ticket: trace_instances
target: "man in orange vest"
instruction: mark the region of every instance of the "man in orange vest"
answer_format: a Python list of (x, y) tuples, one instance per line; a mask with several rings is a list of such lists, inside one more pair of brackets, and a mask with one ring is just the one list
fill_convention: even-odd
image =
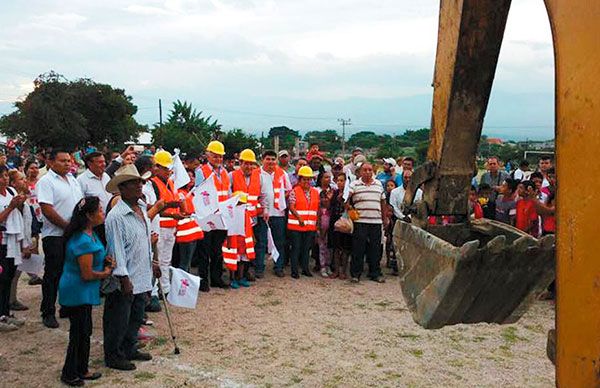
[(176, 241), (176, 232), (178, 221), (186, 217), (181, 210), (181, 201), (173, 181), (170, 177), (173, 163), (173, 156), (167, 151), (158, 151), (154, 157), (155, 167), (154, 176), (151, 180), (157, 199), (165, 201), (165, 209), (159, 213), (160, 231), (157, 246), (158, 255), (161, 272), (160, 282), (164, 293), (167, 295), (170, 289), (169, 270), (172, 260), (173, 249)]
[(289, 229), (292, 247), (291, 252), (291, 276), (295, 279), (299, 279), (298, 264), (300, 264), (303, 276), (312, 277), (309, 267), (309, 251), (314, 242), (317, 226), (317, 222), (320, 198), (318, 190), (311, 186), (311, 181), (313, 177), (313, 170), (308, 166), (304, 166), (298, 171), (299, 181), (289, 196), (289, 212), (287, 226), (288, 231)]
[(276, 249), (279, 253), (279, 257), (275, 265), (274, 271), (277, 277), (284, 277), (283, 269), (285, 260), (286, 228), (286, 210), (287, 206), (286, 197), (291, 188), (290, 180), (288, 174), (281, 168), (277, 164), (277, 155), (273, 150), (268, 150), (263, 153), (262, 160), (262, 168), (260, 168), (261, 177), (266, 185), (265, 193), (269, 207), (264, 209), (263, 217), (259, 217), (257, 224), (254, 229), (254, 233), (257, 241), (256, 248), (255, 270), (257, 278), (263, 278), (265, 269), (265, 256), (267, 248), (267, 243), (268, 229), (270, 228)]
[[(198, 275), (202, 278), (200, 287), (200, 291), (207, 292), (210, 290), (210, 286), (221, 288), (229, 288), (228, 284), (222, 280), (223, 264), (222, 246), (227, 237), (227, 230), (204, 230), (204, 239), (199, 241), (199, 251), (200, 255)], [(223, 202), (230, 198), (230, 179), (227, 171), (223, 166), (223, 157), (225, 153), (224, 145), (218, 141), (211, 141), (206, 148), (207, 163), (199, 167), (196, 171), (196, 187), (206, 180), (210, 178), (209, 184), (214, 185), (218, 198), (218, 202)]]
[[(232, 188), (232, 192), (243, 192), (247, 197), (247, 209), (253, 228), (257, 225), (259, 217), (264, 221), (268, 222), (269, 215), (268, 210), (271, 205), (269, 201), (268, 190), (272, 187), (267, 183), (267, 179), (261, 175), (261, 169), (258, 167), (255, 153), (251, 149), (246, 149), (240, 152), (240, 158), (241, 164), (239, 169), (230, 173)], [(253, 281), (251, 274), (245, 271), (244, 276)]]

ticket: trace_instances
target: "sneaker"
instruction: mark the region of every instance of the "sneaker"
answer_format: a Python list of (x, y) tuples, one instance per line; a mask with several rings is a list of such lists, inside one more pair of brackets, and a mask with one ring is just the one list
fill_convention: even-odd
[(240, 285), (237, 280), (233, 280), (230, 284), (230, 287), (233, 289), (239, 289), (240, 287)]
[(285, 275), (283, 271), (284, 270), (278, 269), (277, 268), (274, 272), (276, 276), (281, 278), (285, 277)]
[(334, 274), (331, 269), (330, 267), (326, 267), (327, 274), (330, 276)]
[(327, 274), (327, 270), (326, 268), (322, 268), (320, 272), (322, 277), (324, 278), (328, 278), (329, 276), (328, 272)]
[(238, 284), (242, 286), (243, 287), (250, 287), (251, 284), (250, 283), (246, 278), (242, 278), (239, 282), (238, 280)]
[(359, 278), (355, 277), (352, 277), (350, 281), (352, 283), (359, 283)]
[(50, 315), (42, 317), (42, 322), (45, 327), (54, 329), (59, 327), (59, 324), (54, 315)]
[(18, 327), (14, 325), (3, 321), (3, 318), (0, 318), (0, 333), (3, 332), (7, 332), (14, 331), (18, 330)]
[(210, 291), (210, 287), (207, 281), (203, 279), (202, 278), (199, 289), (202, 292), (208, 292)]
[(162, 309), (160, 305), (160, 304), (158, 296), (152, 296), (149, 304), (145, 307), (145, 311), (148, 312), (160, 312)]
[(302, 275), (308, 277), (313, 277), (312, 273), (309, 271), (302, 271)]
[(385, 283), (385, 278), (383, 276), (379, 276), (377, 277), (371, 279), (371, 280), (378, 283)]
[(17, 311), (25, 311), (29, 309), (26, 305), (23, 304), (18, 300), (10, 304), (10, 310)]
[(12, 324), (18, 327), (21, 327), (25, 325), (26, 320), (21, 318), (17, 318), (13, 315), (8, 315), (10, 316), (5, 317), (5, 322)]

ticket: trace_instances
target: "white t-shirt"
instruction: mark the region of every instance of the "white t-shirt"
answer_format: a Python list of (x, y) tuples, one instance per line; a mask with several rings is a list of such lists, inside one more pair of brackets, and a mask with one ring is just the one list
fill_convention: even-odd
[[(390, 196), (390, 204), (393, 208), (394, 214), (397, 218), (401, 219), (405, 216), (402, 211), (401, 208), (405, 195), (406, 191), (403, 186), (399, 186), (391, 191)], [(415, 194), (414, 201), (418, 201), (422, 200), (423, 193), (421, 189), (417, 189)]]
[(524, 171), (519, 168), (514, 172), (514, 179), (524, 181), (529, 180), (530, 177), (532, 173), (531, 171)]
[[(13, 188), (7, 188), (6, 193), (6, 195), (4, 195), (0, 194), (0, 212), (4, 211), (9, 205), (14, 196), (11, 192), (16, 194), (16, 190)], [(6, 245), (6, 237), (5, 232), (1, 232), (2, 245)], [(0, 226), (1, 226), (5, 227), (5, 223), (1, 223)]]
[(84, 196), (95, 196), (99, 198), (102, 205), (104, 211), (106, 211), (109, 202), (112, 197), (112, 195), (106, 191), (106, 186), (110, 179), (109, 175), (104, 172), (101, 178), (99, 178), (88, 169), (77, 177), (77, 182), (78, 181), (80, 185)]
[[(74, 209), (76, 205), (83, 197), (81, 187), (77, 180), (69, 173), (63, 178), (51, 169), (36, 183), (36, 192), (39, 204), (45, 204), (52, 205), (55, 211), (66, 221), (70, 221)], [(54, 236), (59, 237), (63, 235), (64, 231), (62, 228), (54, 224), (44, 216), (42, 218), (42, 237)]]

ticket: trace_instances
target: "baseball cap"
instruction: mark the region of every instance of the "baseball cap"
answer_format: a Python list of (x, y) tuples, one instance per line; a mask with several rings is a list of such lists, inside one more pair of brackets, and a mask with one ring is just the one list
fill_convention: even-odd
[(393, 158), (384, 158), (383, 161), (384, 163), (389, 164), (393, 167), (396, 167), (397, 165), (397, 163), (395, 159)]
[(288, 151), (286, 150), (281, 150), (280, 152), (279, 150), (278, 157), (287, 156), (289, 157), (290, 155)]

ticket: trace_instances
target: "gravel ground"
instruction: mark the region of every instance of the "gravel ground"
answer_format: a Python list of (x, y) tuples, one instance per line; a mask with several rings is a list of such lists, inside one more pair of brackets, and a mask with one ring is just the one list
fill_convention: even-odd
[[(136, 371), (124, 373), (103, 368), (101, 345), (101, 308), (95, 308), (91, 366), (104, 374), (102, 379), (85, 385), (98, 387), (119, 386), (172, 387), (181, 386), (221, 386), (225, 387), (252, 386), (277, 387), (283, 386), (340, 387), (356, 386), (425, 387), (554, 387), (554, 368), (545, 355), (546, 332), (554, 326), (554, 305), (550, 302), (537, 302), (517, 324), (509, 325), (482, 324), (453, 326), (431, 331), (423, 329), (414, 323), (402, 298), (397, 278), (389, 277), (384, 285), (366, 281), (356, 285), (343, 281), (318, 278), (281, 279), (268, 275), (250, 288), (238, 290), (214, 290), (201, 296), (196, 310), (172, 308), (181, 354), (174, 356), (164, 313), (150, 314), (156, 325), (150, 329), (157, 336), (146, 347), (155, 356), (151, 362), (139, 363)], [(28, 318), (26, 326), (19, 331), (0, 334), (0, 387), (46, 387), (57, 386), (68, 339), (68, 321), (60, 319), (61, 327), (56, 330), (44, 329), (38, 315), (40, 287), (28, 286), (23, 278), (19, 290), (19, 298), (32, 309), (19, 315)]]

